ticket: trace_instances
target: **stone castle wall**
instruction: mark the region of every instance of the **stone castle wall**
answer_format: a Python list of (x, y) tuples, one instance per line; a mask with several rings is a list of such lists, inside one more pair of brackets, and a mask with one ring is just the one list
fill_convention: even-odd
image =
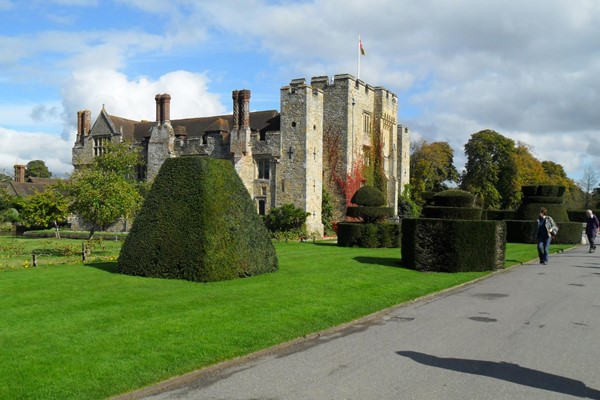
[[(330, 80), (327, 76), (313, 77), (309, 84), (303, 79), (294, 79), (280, 90), (280, 130), (263, 133), (261, 141), (258, 132), (251, 132), (249, 125), (250, 91), (233, 91), (233, 126), (229, 132), (211, 133), (202, 138), (196, 134), (190, 136), (183, 127), (173, 130), (170, 119), (170, 95), (156, 95), (157, 121), (152, 127), (148, 138), (133, 144), (143, 148), (146, 165), (146, 179), (153, 180), (165, 159), (172, 157), (198, 155), (231, 160), (258, 208), (268, 214), (269, 209), (288, 203), (294, 204), (310, 214), (307, 220), (307, 231), (322, 234), (321, 211), (323, 187), (333, 196), (337, 206), (337, 218), (342, 218), (345, 208), (345, 199), (333, 177), (343, 178), (352, 173), (354, 165), (365, 160), (365, 152), (371, 148), (373, 135), (377, 135), (382, 146), (384, 172), (387, 180), (387, 204), (397, 209), (398, 194), (408, 182), (409, 131), (397, 124), (398, 101), (395, 95), (383, 88), (370, 86), (348, 74), (342, 74)], [(89, 112), (78, 112), (78, 136), (73, 151), (73, 166), (92, 163), (94, 153), (92, 137), (105, 137), (113, 141), (121, 141), (122, 135), (112, 124), (104, 109), (89, 133)], [(259, 177), (258, 164), (268, 163), (269, 178)]]

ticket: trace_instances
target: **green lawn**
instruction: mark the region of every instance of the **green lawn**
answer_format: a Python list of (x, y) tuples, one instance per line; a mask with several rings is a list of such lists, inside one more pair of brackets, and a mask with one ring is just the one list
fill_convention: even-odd
[[(155, 279), (127, 276), (116, 273), (116, 257), (120, 242), (105, 242), (94, 250), (94, 262), (83, 265), (77, 255), (59, 249), (72, 245), (80, 251), (81, 241), (42, 239), (16, 239), (0, 237), (0, 343), (0, 399), (94, 399), (105, 398), (149, 385), (165, 379), (225, 360), (240, 356), (334, 326), (409, 300), (481, 277), (486, 273), (464, 273), (448, 274), (422, 273), (400, 268), (400, 249), (375, 249), (339, 248), (333, 243), (276, 243), (280, 272), (234, 281), (202, 284), (184, 281)], [(507, 250), (507, 266), (537, 258), (535, 245), (509, 244)], [(45, 250), (36, 269), (24, 263), (36, 248)], [(568, 247), (552, 246), (553, 250)]]

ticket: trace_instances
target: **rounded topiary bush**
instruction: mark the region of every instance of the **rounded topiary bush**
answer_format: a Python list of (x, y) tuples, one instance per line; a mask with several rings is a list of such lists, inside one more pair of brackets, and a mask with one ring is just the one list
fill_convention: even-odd
[(352, 197), (351, 202), (359, 205), (346, 207), (346, 216), (360, 220), (360, 222), (339, 222), (337, 232), (338, 240), (337, 242), (339, 247), (350, 247), (354, 246), (363, 247), (399, 247), (400, 241), (400, 230), (398, 224), (385, 224), (385, 220), (393, 216), (395, 210), (390, 207), (383, 207), (386, 203), (386, 199), (383, 193), (378, 189), (372, 186), (362, 186)]
[(206, 157), (184, 157), (165, 160), (121, 250), (118, 261), (118, 269), (121, 273), (151, 277), (184, 279), (201, 282), (225, 280), (277, 271), (278, 263), (273, 244), (249, 194), (230, 162)]
[(475, 204), (475, 195), (469, 192), (461, 190), (455, 189), (450, 189), (435, 194), (433, 197), (434, 204), (437, 206), (446, 207), (473, 207)]
[(385, 205), (386, 201), (385, 197), (382, 192), (378, 189), (372, 186), (363, 186), (356, 191), (350, 202), (359, 206), (376, 207), (380, 207)]

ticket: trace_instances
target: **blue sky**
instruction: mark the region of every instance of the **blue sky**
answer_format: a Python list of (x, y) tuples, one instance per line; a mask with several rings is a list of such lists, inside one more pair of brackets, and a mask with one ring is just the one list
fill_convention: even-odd
[(532, 0), (524, 1), (436, 0), (307, 0), (303, 1), (231, 0), (0, 0), (0, 166), (0, 170), (12, 174), (12, 165), (42, 158), (55, 175), (64, 176), (71, 171), (71, 148), (75, 139), (77, 110), (90, 109), (94, 120), (104, 104), (110, 114), (138, 120), (154, 118), (154, 94), (170, 93), (172, 97), (172, 119), (230, 113), (232, 89), (251, 89), (251, 110), (279, 109), (279, 89), (296, 78), (347, 73), (357, 76), (357, 46), (359, 33), (367, 54), (361, 58), (360, 78), (373, 86), (384, 86), (399, 96), (399, 122), (411, 128), (412, 140), (447, 141), (453, 148), (458, 169), (464, 164), (464, 145), (473, 133), (490, 128), (512, 139), (529, 144), (538, 159), (559, 162), (573, 179), (579, 179), (586, 165), (600, 170), (600, 41), (600, 2), (589, 0)]

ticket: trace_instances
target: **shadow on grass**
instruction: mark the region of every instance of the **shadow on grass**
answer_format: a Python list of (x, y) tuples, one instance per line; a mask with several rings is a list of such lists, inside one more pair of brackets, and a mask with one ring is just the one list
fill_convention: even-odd
[(111, 262), (96, 262), (86, 263), (85, 265), (105, 272), (118, 274), (119, 273), (117, 269), (117, 263), (118, 262), (115, 261)]
[(398, 268), (404, 268), (400, 259), (391, 257), (374, 257), (362, 256), (358, 256), (353, 259), (361, 263), (367, 264), (380, 265)]

